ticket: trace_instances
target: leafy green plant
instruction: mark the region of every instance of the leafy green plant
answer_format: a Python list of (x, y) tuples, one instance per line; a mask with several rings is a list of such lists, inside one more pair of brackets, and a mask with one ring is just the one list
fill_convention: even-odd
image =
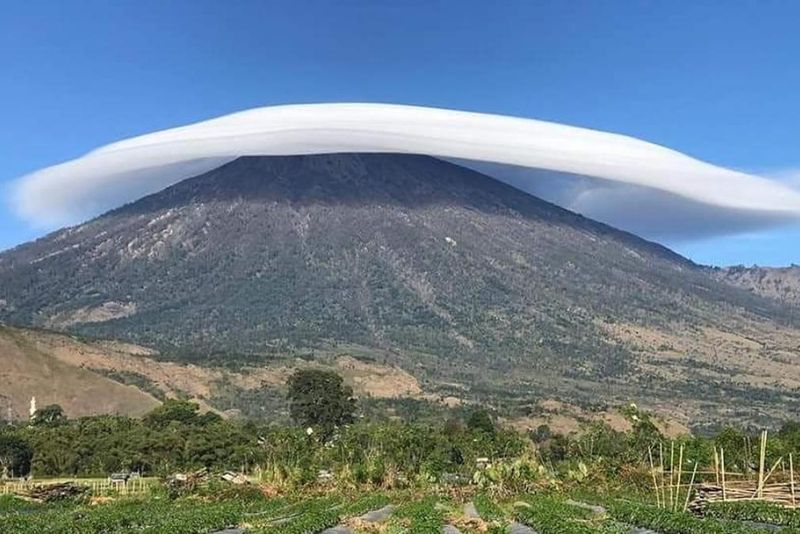
[(785, 526), (800, 530), (800, 511), (782, 506), (774, 503), (753, 501), (745, 501), (743, 502), (719, 502), (709, 503), (704, 512), (706, 516), (724, 520), (746, 521)]
[(592, 511), (571, 505), (553, 497), (543, 496), (537, 496), (516, 504), (515, 514), (518, 521), (531, 526), (540, 534), (582, 534), (594, 533), (617, 534), (627, 533), (628, 529), (604, 517), (596, 516)]
[(633, 526), (642, 527), (655, 530), (663, 534), (750, 534), (761, 533), (764, 531), (749, 526), (732, 522), (722, 522), (711, 518), (701, 519), (687, 513), (673, 511), (639, 503), (624, 501), (614, 501), (606, 504), (609, 514), (616, 520)]
[(444, 521), (444, 514), (439, 504), (439, 500), (435, 497), (429, 496), (422, 499), (406, 503), (398, 508), (393, 515), (394, 519), (408, 528), (404, 531), (407, 534), (427, 534), (441, 531)]

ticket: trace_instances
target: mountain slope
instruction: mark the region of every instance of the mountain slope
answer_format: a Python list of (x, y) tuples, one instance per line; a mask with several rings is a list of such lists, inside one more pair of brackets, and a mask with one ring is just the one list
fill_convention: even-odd
[(235, 369), (209, 365), (202, 366), (161, 360), (157, 352), (135, 345), (110, 341), (81, 339), (56, 332), (0, 325), (0, 419), (5, 419), (10, 412), (12, 419), (26, 418), (31, 397), (36, 397), (39, 406), (56, 403), (61, 405), (69, 417), (112, 413), (139, 416), (158, 405), (165, 398), (189, 398), (204, 409), (215, 408), (220, 411), (241, 407), (247, 415), (269, 413), (274, 418), (288, 419), (284, 385), (293, 371), (299, 368), (320, 367), (337, 371), (360, 397), (376, 399), (416, 399), (437, 402), (437, 398), (424, 395), (415, 379), (397, 367), (382, 365), (345, 355), (319, 362), (290, 358), (273, 361), (269, 366), (239, 366)]
[(54, 403), (61, 404), (70, 417), (108, 413), (115, 413), (138, 416), (143, 414), (159, 404), (159, 400), (135, 387), (121, 384), (92, 370), (73, 365), (58, 358), (45, 348), (39, 345), (26, 331), (0, 326), (0, 417), (6, 418), (9, 412), (13, 419), (27, 417), (30, 399), (35, 396), (39, 407)]
[[(799, 345), (791, 313), (779, 304), (716, 280), (700, 267), (662, 247), (556, 207), (474, 171), (425, 156), (378, 154), (242, 158), (76, 227), (67, 229), (0, 255), (0, 320), (65, 329), (87, 335), (118, 338), (158, 347), (166, 357), (202, 359), (210, 357), (263, 362), (291, 352), (313, 350), (318, 356), (345, 350), (367, 353), (413, 372), (429, 391), (504, 404), (511, 409), (529, 404), (531, 397), (555, 394), (573, 399), (611, 401), (647, 394), (653, 400), (674, 398), (677, 387), (686, 395), (686, 413), (702, 413), (704, 404), (738, 403), (761, 413), (800, 378), (780, 365)], [(729, 340), (727, 335), (756, 340), (757, 347)]]
[(793, 306), (800, 306), (800, 266), (794, 265), (786, 268), (750, 267), (739, 266), (715, 270), (715, 276), (719, 279), (741, 287), (756, 294), (783, 302)]

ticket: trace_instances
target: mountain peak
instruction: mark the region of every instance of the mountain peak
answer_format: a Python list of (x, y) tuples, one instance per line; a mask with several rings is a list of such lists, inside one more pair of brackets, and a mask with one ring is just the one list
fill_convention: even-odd
[[(482, 174), (436, 158), (401, 154), (327, 154), (312, 156), (245, 157), (82, 224), (0, 255), (0, 320), (134, 342), (184, 357), (223, 354), (228, 358), (264, 358), (311, 350), (322, 355), (345, 350), (366, 354), (415, 373), (431, 391), (474, 398), (483, 394), (521, 402), (531, 391), (573, 398), (621, 401), (647, 385), (651, 398), (668, 397), (697, 379), (695, 368), (664, 349), (692, 341), (687, 347), (718, 381), (730, 381), (730, 370), (717, 353), (730, 349), (731, 358), (742, 358), (726, 336), (771, 332), (771, 348), (794, 342), (785, 325), (793, 315), (778, 304), (716, 280), (706, 270), (660, 246), (559, 208)], [(760, 353), (740, 362), (745, 376), (750, 366), (766, 355)]]
[(359, 204), (382, 203), (415, 208), (436, 204), (468, 204), (475, 208), (504, 209), (515, 207), (531, 212), (545, 210), (573, 216), (568, 212), (482, 174), (430, 156), (408, 154), (360, 153), (337, 153), (333, 154), (282, 156), (251, 156), (241, 157), (207, 173), (184, 181), (130, 205), (136, 209), (162, 207), (170, 203), (174, 206), (189, 202), (220, 201), (235, 199), (262, 202), (291, 202), (297, 204), (333, 204), (342, 203)]

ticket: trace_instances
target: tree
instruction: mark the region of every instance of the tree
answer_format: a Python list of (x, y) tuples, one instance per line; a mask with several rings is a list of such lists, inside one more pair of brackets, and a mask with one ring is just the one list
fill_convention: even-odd
[(147, 414), (143, 419), (146, 425), (152, 428), (158, 429), (162, 429), (169, 425), (173, 421), (185, 424), (194, 424), (202, 421), (199, 415), (199, 405), (195, 403), (183, 400), (173, 399), (168, 399), (162, 405), (157, 407)]
[(495, 434), (495, 428), (490, 415), (486, 409), (477, 409), (471, 413), (467, 421), (467, 426), (470, 430), (484, 432), (490, 435)]
[(318, 370), (297, 370), (287, 381), (291, 415), (295, 422), (303, 426), (313, 428), (319, 431), (321, 439), (325, 440), (332, 434), (336, 427), (354, 422), (356, 403), (351, 387), (345, 385), (341, 376), (333, 372)]
[(34, 413), (33, 422), (34, 426), (55, 426), (63, 423), (67, 421), (67, 418), (61, 406), (57, 404), (51, 404), (39, 409)]
[(33, 454), (33, 450), (29, 443), (24, 439), (18, 436), (11, 434), (0, 434), (0, 475), (3, 479), (9, 476), (23, 476), (29, 473)]

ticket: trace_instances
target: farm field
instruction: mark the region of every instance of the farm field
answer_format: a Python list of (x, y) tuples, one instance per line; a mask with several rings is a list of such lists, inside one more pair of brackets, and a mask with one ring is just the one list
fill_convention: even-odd
[(496, 497), (480, 492), (451, 493), (446, 491), (412, 492), (337, 492), (288, 497), (267, 497), (253, 487), (234, 492), (206, 493), (171, 499), (165, 495), (90, 499), (83, 502), (37, 504), (8, 495), (0, 497), (0, 531), (4, 533), (114, 533), (137, 532), (180, 534), (226, 532), (305, 534), (416, 533), (518, 533), (561, 534), (650, 532), (666, 534), (713, 533), (749, 534), (778, 530), (787, 534), (800, 532), (800, 513), (766, 504), (728, 503), (724, 506), (712, 506), (703, 517), (658, 508), (644, 497), (593, 495), (583, 492), (578, 496), (550, 493)]
[[(17, 533), (272, 533), (302, 534), (511, 533), (515, 534), (628, 533), (644, 534), (800, 532), (795, 461), (800, 450), (800, 424), (789, 420), (775, 433), (725, 428), (713, 435), (666, 437), (649, 414), (632, 404), (617, 411), (630, 427), (618, 431), (605, 422), (588, 421), (577, 431), (564, 435), (544, 424), (524, 432), (499, 422), (488, 409), (467, 408), (460, 417), (434, 423), (358, 419), (351, 394), (336, 376), (320, 370), (293, 375), (290, 403), (296, 423), (293, 427), (219, 417), (187, 401), (169, 400), (139, 420), (115, 415), (68, 419), (56, 405), (43, 407), (28, 421), (0, 428), (0, 534)], [(325, 398), (326, 411), (319, 411), (319, 398)]]

